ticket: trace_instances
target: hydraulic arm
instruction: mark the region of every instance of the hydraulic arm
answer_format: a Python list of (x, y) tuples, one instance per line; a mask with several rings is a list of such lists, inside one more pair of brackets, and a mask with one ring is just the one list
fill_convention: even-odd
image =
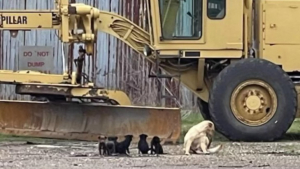
[[(108, 33), (121, 39), (134, 49), (142, 52), (145, 44), (149, 45), (149, 41), (150, 37), (148, 33), (128, 20), (112, 13), (100, 11), (96, 8), (81, 3), (73, 4), (69, 4), (68, 0), (60, 0), (56, 2), (56, 8), (52, 10), (48, 10), (38, 11), (34, 10), (30, 11), (26, 10), (4, 10), (0, 11), (1, 20), (0, 25), (0, 29), (10, 31), (12, 36), (17, 36), (19, 30), (23, 30), (28, 31), (36, 29), (55, 29), (58, 31), (58, 35), (61, 41), (67, 43), (84, 43), (84, 48), (79, 49), (79, 56), (75, 63), (77, 66), (77, 72), (69, 73), (65, 72), (61, 75), (47, 74), (31, 71), (23, 71), (15, 72), (6, 70), (4, 71), (0, 71), (0, 82), (6, 84), (18, 84), (17, 93), (22, 94), (41, 95), (41, 88), (43, 88), (43, 95), (57, 95), (67, 97), (78, 97), (85, 98), (87, 95), (82, 96), (82, 93), (90, 93), (94, 86), (95, 85), (88, 80), (84, 80), (83, 77), (86, 78), (82, 72), (82, 68), (85, 55), (93, 56), (94, 50), (94, 44), (96, 40), (96, 34), (98, 30)], [(108, 96), (108, 92), (98, 88), (98, 94), (94, 97), (98, 97), (103, 95)], [(129, 99), (125, 99), (128, 101), (121, 101), (125, 104), (130, 104)], [(79, 89), (84, 92), (77, 92), (78, 88), (81, 88)], [(116, 91), (123, 95), (125, 94), (120, 91)], [(70, 88), (74, 92), (68, 92)], [(44, 86), (42, 87), (36, 87), (35, 85)], [(62, 86), (66, 89), (61, 90)]]
[(150, 45), (149, 43), (150, 38), (149, 33), (139, 27), (130, 21), (118, 15), (109, 12), (101, 11), (96, 8), (81, 3), (73, 4), (68, 4), (67, 0), (56, 1), (57, 9), (44, 11), (27, 11), (14, 10), (0, 11), (1, 17), (0, 29), (5, 30), (9, 30), (13, 33), (17, 33), (17, 31), (22, 30), (45, 29), (57, 29), (59, 32), (60, 41), (68, 43), (84, 43), (86, 52), (88, 55), (92, 55), (94, 51), (94, 43), (96, 40), (96, 34), (98, 30), (115, 36), (121, 39), (133, 48), (141, 52), (142, 52), (145, 44)]
[[(65, 72), (61, 75), (53, 74), (46, 74), (34, 71), (26, 70), (21, 70), (16, 72), (8, 70), (0, 70), (0, 83), (16, 85), (16, 94), (36, 96), (34, 101), (41, 101), (40, 98), (46, 98), (50, 103), (23, 102), (11, 101), (12, 102), (0, 101), (1, 108), (0, 115), (0, 133), (12, 133), (26, 135), (47, 137), (68, 138), (91, 140), (96, 139), (98, 134), (102, 134), (118, 136), (122, 136), (130, 133), (136, 137), (143, 132), (147, 132), (150, 138), (156, 135), (162, 138), (174, 140), (178, 139), (180, 135), (180, 111), (178, 108), (172, 109), (160, 108), (138, 107), (131, 106), (130, 98), (122, 91), (110, 90), (95, 87), (88, 77), (83, 71), (84, 62), (86, 55), (93, 57), (94, 49), (94, 45), (97, 39), (97, 31), (101, 31), (112, 35), (122, 40), (128, 45), (139, 52), (143, 52), (145, 45), (151, 46), (149, 33), (125, 18), (115, 14), (98, 10), (98, 9), (81, 3), (69, 4), (68, 0), (55, 0), (55, 9), (51, 10), (0, 10), (0, 30), (7, 30), (11, 32), (11, 36), (16, 37), (19, 30), (26, 31), (44, 29), (55, 29), (60, 40), (65, 43), (83, 43), (78, 52), (78, 56), (74, 61), (77, 68), (77, 72)], [(73, 103), (74, 98), (79, 99), (81, 104)], [(171, 120), (167, 123), (162, 123), (166, 118)], [(103, 106), (102, 102), (110, 104), (110, 106)], [(14, 118), (17, 116), (22, 116), (22, 118)]]

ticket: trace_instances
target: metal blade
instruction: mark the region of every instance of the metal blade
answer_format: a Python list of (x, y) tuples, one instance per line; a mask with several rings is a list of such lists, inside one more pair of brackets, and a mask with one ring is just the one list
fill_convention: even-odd
[(134, 135), (133, 142), (135, 142), (139, 139), (139, 135), (143, 133), (148, 135), (150, 140), (153, 136), (158, 136), (165, 141), (172, 141), (174, 142), (179, 139), (181, 128), (181, 119), (180, 110), (177, 108), (161, 108), (147, 107), (125, 106), (116, 106), (96, 105), (73, 103), (48, 103), (38, 102), (16, 101), (0, 101), (0, 133), (7, 134), (12, 134), (20, 136), (25, 136), (51, 138), (69, 139), (97, 141), (98, 135), (103, 134), (107, 136), (115, 136), (122, 137), (128, 134)]

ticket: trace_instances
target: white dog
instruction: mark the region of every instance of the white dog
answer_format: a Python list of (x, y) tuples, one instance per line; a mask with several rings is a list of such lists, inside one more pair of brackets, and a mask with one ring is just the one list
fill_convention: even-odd
[(212, 139), (215, 129), (213, 122), (209, 121), (210, 120), (206, 120), (201, 122), (189, 129), (184, 138), (184, 145), (183, 143), (185, 153), (186, 155), (190, 155), (190, 152), (199, 153), (199, 149), (200, 151), (206, 154), (209, 153), (214, 153), (219, 151), (222, 147), (222, 145), (220, 145), (214, 148), (209, 148), (212, 141)]
[(219, 145), (213, 148), (210, 148), (211, 143), (212, 141), (212, 137), (204, 134), (205, 135), (200, 136), (200, 138), (193, 141), (193, 142), (190, 149), (190, 153), (194, 153), (198, 154), (202, 153), (206, 154), (219, 152), (222, 148), (222, 145)]

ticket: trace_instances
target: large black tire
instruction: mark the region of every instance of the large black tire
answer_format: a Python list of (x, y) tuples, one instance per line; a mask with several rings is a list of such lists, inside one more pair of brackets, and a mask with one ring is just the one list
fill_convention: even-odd
[[(248, 59), (244, 59), (230, 65), (221, 71), (215, 80), (209, 97), (209, 110), (212, 120), (215, 124), (217, 130), (226, 137), (232, 141), (273, 141), (282, 138), (291, 125), (295, 118), (297, 107), (297, 93), (294, 84), (286, 73), (278, 66), (266, 60), (260, 59), (250, 58)], [(256, 126), (251, 126), (241, 122), (234, 115), (230, 104), (231, 96), (237, 86), (248, 80), (261, 80), (272, 87), (277, 97), (277, 108), (272, 118), (264, 124)]]
[(202, 117), (203, 117), (204, 120), (211, 120), (211, 118), (209, 112), (209, 108), (208, 103), (199, 98), (198, 97), (197, 102), (198, 106)]

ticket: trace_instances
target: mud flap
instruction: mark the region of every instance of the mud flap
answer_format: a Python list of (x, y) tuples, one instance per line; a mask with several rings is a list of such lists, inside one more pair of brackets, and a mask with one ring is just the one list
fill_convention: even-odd
[(119, 136), (121, 141), (124, 135), (130, 134), (134, 135), (133, 142), (137, 142), (140, 134), (144, 133), (148, 135), (150, 140), (154, 136), (159, 136), (162, 140), (175, 142), (179, 139), (181, 130), (181, 120), (180, 109), (176, 108), (158, 108), (150, 107), (120, 106), (93, 105), (70, 103), (50, 103), (38, 102), (16, 101), (0, 101), (0, 133), (5, 134), (11, 134), (19, 136), (25, 136), (47, 138), (70, 139), (75, 140), (96, 141), (99, 134), (103, 134), (109, 136)]

